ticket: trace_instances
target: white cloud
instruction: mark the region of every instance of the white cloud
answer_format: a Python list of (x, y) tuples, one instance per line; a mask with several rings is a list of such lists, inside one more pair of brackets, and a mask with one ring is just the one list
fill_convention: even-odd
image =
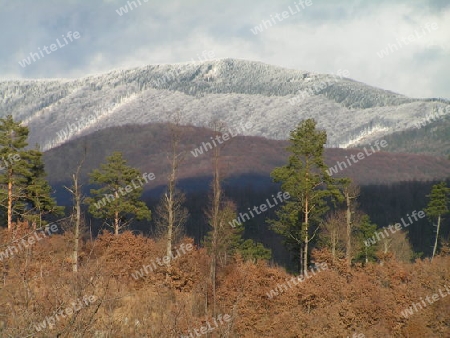
[[(450, 38), (450, 8), (437, 1), (406, 2), (370, 1), (329, 2), (313, 0), (313, 5), (255, 36), (250, 29), (275, 13), (279, 13), (293, 5), (294, 1), (229, 1), (177, 0), (141, 2), (141, 6), (120, 17), (115, 10), (128, 2), (123, 0), (96, 1), (72, 0), (62, 5), (50, 0), (40, 0), (39, 6), (30, 0), (24, 0), (19, 3), (5, 5), (0, 12), (0, 30), (9, 32), (0, 37), (1, 46), (5, 46), (0, 53), (0, 77), (68, 77), (108, 71), (114, 68), (141, 66), (148, 64), (182, 62), (194, 59), (204, 50), (212, 50), (218, 58), (230, 57), (262, 61), (272, 64), (315, 72), (334, 73), (340, 69), (349, 69), (350, 78), (410, 96), (449, 97), (450, 79), (442, 74), (449, 74)], [(23, 69), (17, 63), (30, 52), (49, 43), (68, 30), (79, 30), (82, 37), (77, 43)], [(380, 59), (376, 53), (395, 41), (397, 37), (406, 37), (428, 22), (436, 22), (439, 28), (414, 42)]]

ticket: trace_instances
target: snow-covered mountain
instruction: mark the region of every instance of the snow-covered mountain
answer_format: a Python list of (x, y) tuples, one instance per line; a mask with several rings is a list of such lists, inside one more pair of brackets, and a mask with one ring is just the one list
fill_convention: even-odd
[(168, 65), (155, 65), (125, 70), (115, 70), (106, 74), (89, 76), (79, 79), (17, 80), (0, 82), (0, 116), (11, 114), (17, 119), (25, 122), (30, 128), (30, 146), (39, 143), (45, 151), (69, 140), (107, 127), (133, 123), (163, 122), (168, 120), (172, 112), (180, 110), (183, 125), (208, 126), (213, 119), (223, 120), (231, 129), (251, 121), (252, 127), (248, 129), (241, 128), (246, 135), (257, 135), (277, 139), (287, 139), (290, 130), (303, 118), (315, 118), (328, 134), (328, 146), (346, 147), (370, 141), (391, 133), (417, 127), (428, 120), (431, 114), (440, 118), (450, 114), (450, 102), (442, 99), (416, 99), (380, 89), (343, 77), (282, 68), (257, 62), (231, 59)]

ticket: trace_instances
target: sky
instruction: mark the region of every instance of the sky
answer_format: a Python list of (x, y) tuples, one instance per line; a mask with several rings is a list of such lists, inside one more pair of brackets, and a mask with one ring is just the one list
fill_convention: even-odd
[[(283, 67), (319, 73), (337, 74), (345, 71), (349, 78), (412, 97), (436, 97), (450, 99), (450, 0), (406, 1), (374, 0), (256, 0), (132, 0), (0, 0), (0, 79), (51, 78), (72, 78), (107, 72), (114, 69), (211, 59), (234, 58), (258, 61)], [(22, 61), (28, 58), (29, 64)]]

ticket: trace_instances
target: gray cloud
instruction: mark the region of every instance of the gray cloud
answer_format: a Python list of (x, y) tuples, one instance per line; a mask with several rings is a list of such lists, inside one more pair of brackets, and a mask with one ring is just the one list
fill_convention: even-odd
[[(213, 50), (218, 58), (231, 57), (261, 61), (285, 67), (325, 73), (335, 73), (340, 69), (347, 69), (355, 80), (411, 96), (438, 97), (449, 98), (450, 80), (442, 74), (450, 74), (450, 24), (447, 19), (450, 13), (450, 7), (445, 0), (418, 1), (413, 4), (409, 1), (336, 1), (312, 0), (312, 5), (255, 35), (251, 32), (252, 28), (276, 14), (287, 10), (299, 1), (239, 0), (222, 1), (190, 0), (140, 1), (141, 5), (120, 17), (115, 11), (128, 3), (124, 0), (64, 0), (51, 0), (8, 2), (0, 0), (0, 30), (7, 33), (0, 36), (0, 78), (77, 77), (119, 68), (161, 63), (183, 62), (195, 59), (205, 50)], [(81, 38), (24, 68), (18, 62), (45, 45), (49, 45), (69, 31), (80, 31)], [(376, 54), (400, 38), (405, 37), (422, 28), (427, 22), (436, 22), (440, 28), (382, 58)]]

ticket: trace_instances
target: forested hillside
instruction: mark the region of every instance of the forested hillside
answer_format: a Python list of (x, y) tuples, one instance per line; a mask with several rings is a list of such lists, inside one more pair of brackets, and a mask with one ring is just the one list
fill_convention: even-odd
[[(114, 150), (122, 152), (132, 165), (143, 171), (148, 170), (154, 171), (156, 176), (153, 187), (163, 182), (168, 169), (166, 158), (170, 143), (170, 134), (167, 124), (147, 124), (108, 128), (78, 139), (46, 152), (44, 156), (49, 174), (49, 180), (53, 183), (63, 182), (70, 178), (68, 174), (82, 158), (86, 146), (86, 162), (81, 172), (82, 177), (86, 177), (88, 172), (99, 165)], [(363, 151), (364, 146), (358, 149), (325, 149), (325, 161), (331, 167), (337, 166), (337, 162), (346, 162), (347, 169), (342, 164), (335, 176), (348, 176), (360, 184), (389, 183), (414, 180), (420, 181), (441, 179), (450, 176), (450, 160), (423, 155), (389, 153), (392, 146), (388, 141), (388, 146), (374, 152), (368, 145), (365, 150), (370, 154), (358, 163), (350, 162), (350, 166), (345, 157)], [(260, 137), (245, 137), (239, 135), (225, 142), (223, 149), (224, 159), (228, 176), (252, 175), (268, 177), (271, 170), (285, 161), (287, 142), (268, 139)], [(212, 152), (209, 148), (205, 151), (202, 143), (212, 143), (211, 138), (213, 132), (209, 129), (190, 126), (182, 126), (180, 149), (186, 153), (186, 158), (180, 170), (180, 178), (192, 179), (211, 175), (210, 167)], [(198, 148), (202, 148), (203, 154), (194, 152)], [(224, 132), (235, 131), (232, 126)], [(62, 156), (66, 161), (59, 161)], [(393, 145), (393, 150), (398, 149)]]
[[(130, 164), (144, 172), (155, 172), (156, 179), (144, 187), (144, 199), (153, 211), (165, 187), (164, 181), (169, 173), (169, 163), (167, 159), (170, 143), (170, 132), (168, 124), (150, 124), (143, 126), (133, 125), (106, 129), (76, 140), (46, 152), (44, 157), (50, 181), (53, 185), (59, 202), (64, 205), (71, 205), (72, 197), (62, 186), (70, 184), (70, 172), (82, 158), (86, 147), (86, 159), (80, 175), (83, 182), (87, 182), (87, 173), (100, 165), (113, 149), (121, 151)], [(426, 196), (433, 184), (450, 175), (450, 161), (429, 156), (400, 153), (378, 152), (338, 172), (337, 177), (349, 177), (361, 185), (360, 208), (381, 228), (394, 221), (399, 220), (412, 210), (420, 210), (426, 206)], [(226, 196), (237, 203), (238, 213), (261, 203), (279, 190), (279, 186), (271, 181), (270, 172), (285, 161), (288, 142), (272, 140), (259, 137), (244, 137), (238, 136), (226, 142), (222, 151), (224, 167), (227, 176), (223, 182)], [(210, 229), (204, 214), (204, 207), (208, 203), (211, 178), (212, 153), (210, 149), (197, 157), (190, 153), (211, 139), (212, 131), (205, 128), (182, 127), (181, 149), (186, 152), (186, 157), (179, 171), (179, 186), (187, 195), (186, 205), (191, 215), (186, 224), (186, 232), (199, 245)], [(266, 214), (257, 216), (245, 223), (244, 236), (255, 240), (272, 249), (274, 261), (291, 269), (296, 265), (282, 244), (282, 237), (274, 236), (265, 219), (275, 216), (271, 209)], [(415, 252), (430, 256), (434, 238), (433, 229), (425, 219), (411, 225), (409, 229), (409, 240)], [(357, 149), (325, 149), (325, 161), (330, 166), (335, 166), (337, 162), (346, 162), (345, 156), (357, 153)], [(155, 227), (144, 222), (135, 222), (133, 228), (147, 234), (152, 233)], [(450, 232), (449, 223), (446, 219), (443, 231), (444, 239)], [(94, 232), (101, 227), (101, 222), (91, 220)], [(83, 189), (88, 195), (90, 185), (86, 184)], [(60, 161), (61, 156), (67, 160)]]
[(51, 149), (76, 137), (89, 134), (101, 129), (128, 124), (139, 124), (170, 121), (168, 112), (182, 109), (181, 124), (207, 127), (212, 119), (220, 119), (232, 127), (251, 122), (253, 126), (241, 134), (245, 135), (262, 136), (275, 139), (286, 139), (290, 128), (304, 118), (313, 118), (328, 132), (328, 147), (345, 147), (381, 138), (385, 135), (415, 127), (416, 123), (423, 121), (437, 109), (441, 112), (439, 120), (450, 113), (450, 104), (447, 100), (435, 98), (423, 99), (412, 98), (368, 85), (351, 79), (352, 73), (342, 68), (334, 75), (309, 72), (278, 67), (254, 61), (231, 59), (221, 59), (170, 65), (152, 65), (130, 69), (122, 69), (72, 80), (66, 79), (0, 81), (0, 117), (12, 114), (16, 119), (24, 121), (30, 127), (30, 144), (39, 143), (43, 150)]
[(450, 118), (446, 117), (441, 120), (431, 119), (420, 124), (415, 128), (385, 136), (384, 139), (390, 144), (389, 151), (409, 153), (429, 154), (437, 156), (450, 157)]

